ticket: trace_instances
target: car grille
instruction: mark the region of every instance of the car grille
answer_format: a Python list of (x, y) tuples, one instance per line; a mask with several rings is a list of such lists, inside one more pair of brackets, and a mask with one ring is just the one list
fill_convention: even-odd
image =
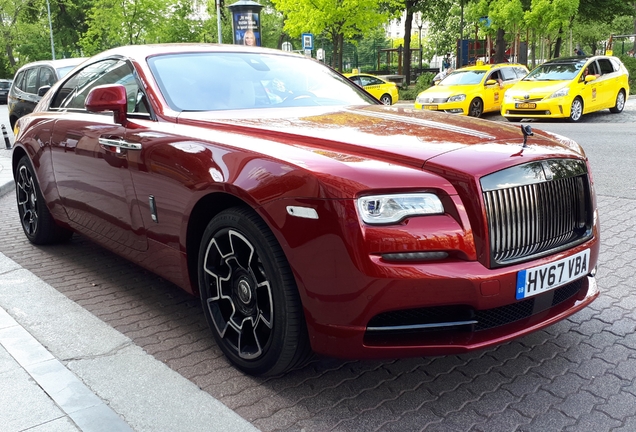
[[(575, 281), (551, 291), (514, 303), (495, 308), (483, 310), (477, 310), (467, 305), (442, 306), (393, 311), (378, 314), (369, 321), (365, 337), (366, 341), (371, 343), (391, 340), (391, 335), (417, 333), (420, 339), (426, 334), (433, 336), (435, 333), (453, 331), (458, 332), (477, 332), (491, 329), (526, 319), (543, 312), (547, 309), (552, 308), (574, 297), (586, 283), (586, 277)], [(547, 297), (548, 302), (539, 301), (544, 307), (535, 308), (535, 303), (541, 297)]]
[(438, 104), (447, 102), (448, 98), (443, 97), (443, 98), (442, 98), (423, 97), (419, 99), (420, 103), (431, 104), (431, 103)]
[(532, 116), (551, 115), (551, 112), (548, 110), (506, 110), (506, 114), (517, 115), (526, 115), (530, 117)]
[(491, 268), (525, 261), (547, 255), (583, 242), (592, 236), (593, 206), (586, 165), (583, 161), (570, 159), (552, 159), (520, 165), (483, 177), (481, 182), (489, 233)]

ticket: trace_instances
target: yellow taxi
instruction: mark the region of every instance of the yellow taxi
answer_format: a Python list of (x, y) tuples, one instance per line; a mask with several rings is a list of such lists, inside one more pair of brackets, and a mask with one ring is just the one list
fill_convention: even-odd
[(578, 121), (585, 114), (609, 108), (612, 113), (619, 113), (623, 111), (626, 99), (629, 94), (628, 71), (618, 58), (610, 56), (578, 56), (550, 60), (537, 67), (529, 74), (506, 92), (500, 113), (509, 121), (516, 122), (524, 118), (566, 118), (573, 122)]
[(420, 93), (416, 98), (415, 109), (443, 111), (463, 115), (479, 117), (486, 112), (499, 111), (503, 100), (504, 92), (528, 73), (528, 69), (520, 64), (501, 63), (503, 64), (480, 64), (459, 69), (448, 74), (437, 84)]
[(398, 89), (396, 83), (388, 82), (376, 76), (368, 74), (359, 73), (354, 70), (354, 72), (345, 74), (343, 75), (359, 86), (363, 88), (381, 102), (386, 105), (391, 105), (397, 102), (399, 99)]

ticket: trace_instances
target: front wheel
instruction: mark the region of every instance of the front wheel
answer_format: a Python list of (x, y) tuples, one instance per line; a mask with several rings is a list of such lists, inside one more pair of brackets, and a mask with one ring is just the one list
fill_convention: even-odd
[(258, 215), (248, 208), (232, 208), (219, 213), (208, 225), (203, 235), (198, 261), (199, 288), (205, 316), (219, 346), (232, 363), (244, 372), (255, 375), (277, 375), (301, 364), (311, 355), (302, 307), (295, 281), (283, 252), (271, 231)]
[(30, 242), (40, 245), (49, 244), (68, 240), (72, 235), (72, 231), (68, 230), (57, 225), (49, 211), (42, 195), (38, 184), (29, 158), (25, 155), (19, 160), (15, 174), (16, 195), (18, 207), (18, 211), (24, 233)]
[(385, 105), (392, 105), (392, 99), (390, 95), (386, 94), (385, 94), (380, 98), (380, 102), (381, 102)]
[(476, 98), (471, 101), (468, 112), (468, 115), (477, 118), (482, 116), (484, 107), (483, 102), (480, 98)]
[(569, 121), (574, 122), (576, 122), (580, 120), (583, 114), (583, 102), (581, 98), (577, 97), (572, 102), (570, 114)]
[(625, 96), (625, 91), (621, 89), (617, 95), (616, 100), (615, 106), (611, 108), (610, 107), (610, 112), (613, 113), (620, 113), (623, 111), (625, 104), (626, 97)]

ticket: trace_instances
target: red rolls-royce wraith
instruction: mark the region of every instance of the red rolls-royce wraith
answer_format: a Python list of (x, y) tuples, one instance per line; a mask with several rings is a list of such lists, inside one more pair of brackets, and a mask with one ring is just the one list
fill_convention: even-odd
[(275, 375), (302, 364), (313, 352), (345, 358), (372, 358), (435, 355), (464, 352), (498, 344), (553, 324), (590, 304), (599, 295), (594, 276), (599, 252), (599, 229), (593, 181), (584, 151), (572, 140), (527, 128), (394, 106), (385, 106), (335, 71), (312, 59), (281, 51), (238, 46), (193, 44), (120, 47), (93, 57), (55, 84), (32, 113), (18, 120), (13, 161), (19, 214), (27, 238), (36, 245), (66, 240), (76, 231), (201, 297), (204, 313), (218, 345), (237, 367), (251, 374)]

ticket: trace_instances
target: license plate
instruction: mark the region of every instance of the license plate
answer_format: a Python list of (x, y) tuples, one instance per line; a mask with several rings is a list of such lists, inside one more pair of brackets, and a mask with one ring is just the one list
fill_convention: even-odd
[(425, 105), (424, 104), (423, 109), (428, 110), (436, 110), (438, 109), (438, 105)]
[(589, 273), (589, 262), (590, 252), (589, 249), (574, 255), (549, 264), (519, 271), (517, 275), (517, 280), (516, 299), (522, 299), (534, 296), (566, 284), (583, 276)]
[(536, 103), (516, 103), (515, 106), (515, 108), (520, 109), (532, 109), (536, 108)]

